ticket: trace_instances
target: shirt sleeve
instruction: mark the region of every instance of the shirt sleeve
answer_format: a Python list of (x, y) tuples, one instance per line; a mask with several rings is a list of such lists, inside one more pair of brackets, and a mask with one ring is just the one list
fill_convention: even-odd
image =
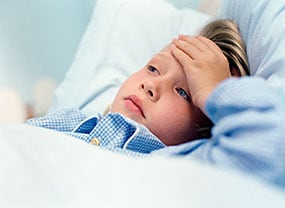
[(220, 166), (236, 168), (243, 171), (252, 173), (272, 182), (279, 184), (283, 183), (285, 186), (285, 138), (284, 140), (285, 130), (284, 109), (278, 99), (274, 91), (269, 88), (265, 81), (259, 78), (249, 77), (236, 79), (236, 78), (228, 79), (218, 86), (208, 99), (206, 104), (206, 108), (209, 116), (215, 124), (212, 130), (212, 137), (209, 139), (203, 139), (176, 146), (165, 148), (161, 153), (171, 155), (178, 155), (192, 158), (196, 158), (207, 163), (216, 164)]

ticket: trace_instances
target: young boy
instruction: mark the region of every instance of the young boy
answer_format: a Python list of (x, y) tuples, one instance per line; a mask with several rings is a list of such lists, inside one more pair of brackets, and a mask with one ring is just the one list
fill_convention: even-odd
[[(174, 55), (174, 43), (168, 45), (152, 58), (143, 68), (132, 75), (122, 84), (111, 106), (110, 113), (104, 116), (87, 118), (77, 109), (69, 109), (46, 117), (29, 120), (28, 123), (65, 132), (88, 142), (99, 144), (107, 147), (127, 149), (137, 152), (144, 153), (149, 153), (154, 150), (171, 145), (176, 145), (200, 138), (201, 136), (198, 128), (212, 125), (209, 120), (193, 102), (192, 89), (188, 87), (187, 73)], [(200, 56), (214, 57), (207, 62), (217, 62), (213, 68), (216, 68), (214, 78), (217, 78), (217, 83), (231, 76), (227, 60), (219, 48), (214, 47), (214, 51), (208, 50)], [(198, 43), (210, 44), (215, 46), (215, 44), (202, 37), (194, 38), (186, 37)], [(102, 129), (106, 129), (106, 132), (102, 133)], [(216, 73), (220, 74), (222, 76), (216, 76)], [(83, 132), (89, 134), (88, 136), (83, 134)], [(205, 68), (202, 64), (200, 67)]]
[[(201, 33), (204, 37), (200, 36), (196, 37), (181, 36), (163, 49), (157, 54), (140, 70), (129, 77), (121, 86), (113, 102), (109, 113), (88, 118), (77, 109), (70, 109), (41, 118), (35, 118), (26, 123), (60, 131), (104, 148), (137, 156), (141, 156), (156, 150), (154, 154), (179, 155), (185, 155), (196, 158), (206, 162), (238, 168), (250, 172), (254, 170), (257, 175), (275, 182), (280, 180), (281, 171), (285, 169), (284, 164), (279, 162), (279, 157), (284, 157), (285, 152), (284, 131), (284, 119), (279, 113), (283, 113), (273, 95), (262, 80), (257, 78), (248, 78), (238, 79), (230, 77), (247, 74), (247, 64), (244, 47), (236, 27), (230, 21), (218, 20), (207, 26)], [(214, 127), (209, 138), (213, 121)]]

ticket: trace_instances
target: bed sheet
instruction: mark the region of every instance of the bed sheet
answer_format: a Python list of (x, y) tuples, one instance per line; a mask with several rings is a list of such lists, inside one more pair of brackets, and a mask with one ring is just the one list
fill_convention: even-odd
[(182, 207), (197, 207), (201, 208), (210, 207), (226, 208), (231, 207), (266, 207), (283, 208), (285, 204), (285, 193), (279, 190), (240, 173), (219, 169), (196, 162), (182, 159), (156, 157), (141, 159), (135, 159), (104, 150), (57, 132), (37, 127), (20, 124), (0, 126), (0, 162), (1, 166), (0, 177), (0, 206), (5, 208), (24, 207), (34, 208), (43, 207), (59, 207), (63, 208), (78, 207), (100, 207), (104, 208), (121, 207), (128, 208), (139, 207)]

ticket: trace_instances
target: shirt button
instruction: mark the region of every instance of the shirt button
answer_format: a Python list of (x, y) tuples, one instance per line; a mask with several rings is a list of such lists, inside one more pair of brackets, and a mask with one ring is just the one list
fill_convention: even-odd
[(91, 139), (90, 143), (94, 145), (99, 146), (100, 144), (100, 142), (98, 138), (95, 137)]

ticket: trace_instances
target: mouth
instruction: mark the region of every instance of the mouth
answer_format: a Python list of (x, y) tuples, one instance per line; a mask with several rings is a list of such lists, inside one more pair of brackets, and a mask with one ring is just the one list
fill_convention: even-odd
[(132, 95), (125, 98), (125, 104), (128, 109), (133, 112), (137, 114), (139, 114), (144, 118), (145, 118), (145, 114), (144, 116), (142, 101), (135, 95)]

